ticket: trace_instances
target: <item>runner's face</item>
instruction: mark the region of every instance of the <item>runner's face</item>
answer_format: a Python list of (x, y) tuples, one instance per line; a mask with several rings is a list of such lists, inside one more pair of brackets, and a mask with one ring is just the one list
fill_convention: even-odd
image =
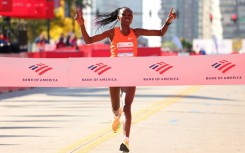
[(128, 25), (129, 26), (132, 22), (133, 18), (133, 14), (131, 10), (128, 8), (124, 8), (120, 10), (119, 17), (120, 22), (121, 20), (121, 25)]

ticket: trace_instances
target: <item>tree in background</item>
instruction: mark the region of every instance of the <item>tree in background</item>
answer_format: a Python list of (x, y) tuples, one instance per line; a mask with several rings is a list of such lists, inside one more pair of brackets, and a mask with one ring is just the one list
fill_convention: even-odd
[(180, 39), (180, 40), (182, 44), (184, 51), (189, 52), (192, 50), (192, 43), (183, 38)]
[(232, 52), (235, 53), (239, 53), (241, 51), (242, 47), (242, 39), (233, 39), (232, 42)]
[[(80, 28), (77, 24), (75, 24), (74, 18), (76, 10), (77, 7), (84, 8), (91, 5), (88, 0), (60, 0), (60, 6), (54, 10), (55, 15), (55, 19), (50, 20), (50, 35), (51, 39), (56, 40), (58, 40), (61, 34), (67, 35), (71, 32), (74, 32), (77, 36), (79, 38), (81, 37)], [(23, 19), (27, 24), (26, 23), (28, 30), (28, 35), (29, 43), (32, 43), (35, 39), (37, 37), (41, 34), (39, 33), (44, 33), (46, 37), (48, 35), (47, 28), (47, 20), (33, 19)]]
[(176, 43), (176, 42), (173, 38), (173, 41), (165, 41), (162, 43), (162, 47), (168, 50), (177, 51), (181, 51), (179, 52), (185, 51), (183, 52), (188, 52), (192, 51), (192, 43), (188, 41), (184, 38), (176, 38), (178, 39), (178, 43)]
[(161, 47), (165, 50), (170, 51), (177, 51), (178, 49), (178, 48), (173, 41), (165, 41), (163, 42)]

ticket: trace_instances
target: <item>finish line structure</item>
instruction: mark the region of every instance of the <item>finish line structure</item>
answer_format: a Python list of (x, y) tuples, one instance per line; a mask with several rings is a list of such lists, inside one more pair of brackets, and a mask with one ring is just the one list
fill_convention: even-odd
[(120, 86), (160, 86), (183, 85), (228, 85), (245, 84), (245, 54), (228, 54), (230, 55), (180, 56), (140, 57), (110, 58), (108, 57), (96, 58), (97, 57), (89, 58), (24, 58), (0, 57), (0, 70), (1, 72), (0, 87), (97, 87)]

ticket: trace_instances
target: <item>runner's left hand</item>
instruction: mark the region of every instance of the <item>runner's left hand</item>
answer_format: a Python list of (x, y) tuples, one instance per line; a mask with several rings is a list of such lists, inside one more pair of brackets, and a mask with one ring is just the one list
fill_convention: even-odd
[(177, 14), (175, 14), (177, 13), (173, 11), (173, 9), (172, 7), (169, 13), (168, 17), (166, 21), (167, 23), (171, 23), (174, 19), (176, 19)]

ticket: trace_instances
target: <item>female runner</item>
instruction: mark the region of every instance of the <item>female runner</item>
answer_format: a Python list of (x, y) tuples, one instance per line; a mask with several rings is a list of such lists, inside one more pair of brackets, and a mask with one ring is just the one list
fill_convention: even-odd
[[(171, 9), (167, 18), (164, 25), (158, 30), (153, 30), (138, 28), (134, 29), (130, 27), (133, 19), (133, 12), (130, 8), (126, 7), (121, 7), (110, 13), (102, 14), (97, 17), (95, 23), (99, 28), (108, 24), (114, 23), (111, 28), (99, 34), (93, 36), (89, 36), (85, 27), (84, 23), (84, 19), (82, 15), (82, 12), (79, 8), (75, 18), (80, 26), (82, 35), (84, 40), (86, 44), (89, 44), (100, 41), (104, 39), (109, 38), (111, 42), (110, 49), (111, 57), (116, 57), (137, 56), (137, 38), (140, 36), (164, 36), (167, 31), (169, 26), (176, 17), (176, 13)], [(120, 150), (124, 152), (129, 152), (129, 140), (131, 124), (131, 106), (133, 102), (135, 95), (136, 87), (109, 87), (110, 98), (111, 100), (112, 110), (114, 114), (114, 119), (112, 125), (112, 129), (115, 133), (120, 125), (120, 118), (124, 111), (125, 122), (124, 120), (123, 130), (124, 136), (123, 141), (120, 146)], [(120, 91), (125, 95), (124, 101), (124, 105), (120, 110)], [(116, 22), (120, 22), (120, 26), (116, 27)]]

